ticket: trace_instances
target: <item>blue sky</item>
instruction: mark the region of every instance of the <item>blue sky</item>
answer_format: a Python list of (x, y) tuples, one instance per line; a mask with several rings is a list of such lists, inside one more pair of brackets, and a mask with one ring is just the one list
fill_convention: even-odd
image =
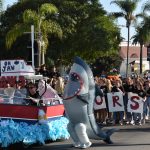
[[(109, 3), (113, 0), (99, 0), (103, 6), (106, 11), (107, 9), (107, 12), (119, 12), (120, 10), (115, 4), (111, 4)], [(140, 13), (142, 11), (141, 8), (145, 2), (149, 1), (147, 0), (141, 0), (139, 3), (135, 12), (135, 14)], [(127, 41), (127, 28), (125, 27), (121, 27), (121, 36), (125, 38), (125, 41)], [(120, 25), (126, 25), (126, 21), (125, 20), (120, 18), (119, 20), (118, 18), (117, 24)], [(130, 36), (131, 38), (135, 33), (135, 31), (133, 27), (131, 27)]]
[[(100, 0), (100, 2), (103, 6), (106, 11), (111, 12), (120, 11), (118, 7), (117, 9), (117, 6), (113, 4), (110, 5), (110, 2), (113, 0)], [(11, 5), (15, 2), (17, 2), (17, 0), (3, 0), (4, 2), (4, 9), (6, 9), (7, 5)], [(127, 39), (127, 31), (126, 27), (121, 27), (121, 36), (125, 38), (126, 41)], [(137, 14), (137, 13), (141, 12), (141, 6), (147, 1), (149, 0), (141, 0), (141, 2), (139, 4), (135, 13)], [(118, 19), (117, 23), (120, 25), (124, 25), (126, 24), (124, 19)], [(135, 34), (135, 31), (133, 27), (131, 27), (131, 36)]]

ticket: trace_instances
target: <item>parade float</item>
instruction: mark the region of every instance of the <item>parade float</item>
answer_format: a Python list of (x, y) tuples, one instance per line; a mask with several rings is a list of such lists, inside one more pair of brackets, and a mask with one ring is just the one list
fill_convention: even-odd
[[(38, 106), (27, 105), (24, 102), (26, 98), (26, 88), (27, 80), (34, 81), (38, 79), (44, 79), (39, 75), (35, 75), (35, 72), (32, 66), (26, 64), (25, 60), (2, 60), (0, 63), (1, 76), (0, 77), (0, 147), (8, 147), (13, 144), (22, 142), (26, 146), (36, 143), (44, 144), (48, 140), (55, 141), (59, 139), (69, 139), (69, 134), (67, 130), (67, 126), (68, 122), (67, 118), (64, 117), (64, 112), (65, 112), (63, 103), (61, 98), (54, 92), (55, 97), (45, 97), (51, 99), (53, 103), (50, 103), (46, 105), (36, 105)], [(45, 87), (44, 92), (41, 97), (44, 96), (44, 93), (48, 93), (49, 88)], [(43, 87), (48, 85), (44, 84)], [(49, 96), (51, 95), (46, 94)]]

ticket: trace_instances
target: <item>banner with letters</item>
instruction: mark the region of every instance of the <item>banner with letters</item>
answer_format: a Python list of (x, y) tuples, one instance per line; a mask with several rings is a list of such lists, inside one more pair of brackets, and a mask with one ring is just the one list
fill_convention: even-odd
[(127, 108), (128, 112), (144, 113), (143, 112), (143, 97), (142, 99), (139, 95), (138, 97), (138, 94), (130, 92), (128, 94), (128, 103)]
[(105, 97), (103, 97), (97, 96), (94, 103), (94, 110), (97, 110), (106, 108)]
[(124, 111), (123, 95), (121, 92), (120, 92), (116, 92), (112, 93), (107, 93), (108, 102), (109, 112), (113, 112)]
[(33, 66), (27, 65), (25, 61), (20, 59), (21, 60), (16, 59), (18, 60), (4, 60), (0, 61), (0, 66), (1, 70), (0, 68), (1, 72), (1, 76), (19, 76), (30, 75), (34, 75), (35, 73), (34, 69), (31, 67)]

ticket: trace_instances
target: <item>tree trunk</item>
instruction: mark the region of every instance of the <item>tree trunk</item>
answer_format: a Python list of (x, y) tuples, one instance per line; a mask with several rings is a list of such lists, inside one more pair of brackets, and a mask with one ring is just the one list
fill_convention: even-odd
[(42, 41), (38, 40), (38, 68), (41, 64), (41, 42)]
[(143, 48), (143, 44), (140, 44), (140, 74), (142, 74), (142, 60), (143, 54), (142, 56)]
[(131, 25), (127, 26), (128, 32), (128, 36), (127, 49), (127, 57), (126, 70), (126, 78), (128, 75), (128, 71), (129, 57), (129, 50), (130, 36), (130, 26)]
[(41, 52), (42, 58), (41, 63), (44, 64), (45, 64), (45, 53), (43, 51)]

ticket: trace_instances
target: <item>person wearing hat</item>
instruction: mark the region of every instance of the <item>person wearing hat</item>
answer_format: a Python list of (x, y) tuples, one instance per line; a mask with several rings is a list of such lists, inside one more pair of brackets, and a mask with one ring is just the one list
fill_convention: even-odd
[(28, 95), (27, 93), (26, 104), (29, 105), (33, 105), (37, 106), (37, 105), (39, 102), (40, 97), (38, 92), (37, 89), (36, 85), (32, 82), (28, 83), (27, 87)]

